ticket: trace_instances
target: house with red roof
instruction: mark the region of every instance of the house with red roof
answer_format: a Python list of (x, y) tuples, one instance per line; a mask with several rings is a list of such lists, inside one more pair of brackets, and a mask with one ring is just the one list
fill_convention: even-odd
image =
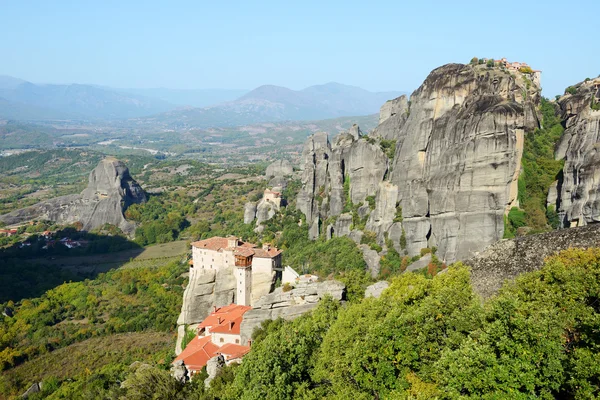
[(234, 362), (240, 362), (243, 356), (250, 351), (250, 343), (241, 344), (240, 327), (244, 313), (251, 309), (251, 307), (237, 304), (232, 304), (219, 308), (215, 307), (212, 313), (198, 326), (196, 335), (174, 361), (174, 362), (182, 360), (191, 375), (201, 371), (211, 358), (220, 355), (224, 357), (226, 364), (230, 364)]

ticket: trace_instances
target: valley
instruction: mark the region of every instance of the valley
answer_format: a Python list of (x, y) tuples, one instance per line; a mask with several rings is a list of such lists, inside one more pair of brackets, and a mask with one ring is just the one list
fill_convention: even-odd
[[(542, 97), (537, 72), (504, 60), (473, 60), (468, 64), (448, 64), (434, 69), (409, 98), (405, 95), (382, 101), (379, 114), (308, 121), (270, 121), (232, 126), (204, 127), (179, 113), (152, 122), (144, 118), (102, 122), (6, 122), (3, 127), (5, 155), (0, 158), (0, 309), (0, 398), (12, 399), (33, 388), (29, 398), (179, 398), (183, 399), (320, 398), (451, 398), (511, 397), (584, 398), (600, 393), (596, 380), (598, 253), (595, 149), (598, 142), (598, 79), (583, 80), (554, 100)], [(210, 342), (214, 349), (200, 362), (195, 351)], [(257, 92), (277, 97), (282, 92), (269, 86)], [(12, 137), (21, 137), (30, 147), (13, 144)], [(235, 309), (229, 322), (220, 319)]]

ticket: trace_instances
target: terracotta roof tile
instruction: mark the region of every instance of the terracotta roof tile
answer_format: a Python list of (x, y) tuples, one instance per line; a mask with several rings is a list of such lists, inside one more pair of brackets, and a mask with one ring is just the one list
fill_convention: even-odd
[(223, 346), (217, 351), (225, 356), (226, 360), (230, 360), (240, 358), (247, 354), (251, 350), (250, 346), (246, 346), (235, 344), (228, 343)]
[(174, 361), (183, 360), (188, 370), (197, 371), (201, 370), (207, 363), (210, 358), (214, 357), (219, 349), (219, 346), (211, 342), (211, 336), (201, 337), (195, 336), (188, 344), (185, 348)]

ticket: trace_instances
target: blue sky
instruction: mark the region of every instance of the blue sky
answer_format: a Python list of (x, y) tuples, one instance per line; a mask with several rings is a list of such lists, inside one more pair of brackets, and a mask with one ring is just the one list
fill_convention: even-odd
[(544, 94), (550, 96), (561, 93), (566, 86), (600, 74), (600, 59), (597, 18), (600, 8), (599, 0), (523, 1), (506, 0), (499, 2), (447, 0), (393, 1), (223, 1), (60, 1), (0, 0), (0, 73), (38, 82), (63, 83), (90, 83), (119, 87), (224, 88), (251, 89), (263, 84), (273, 84), (298, 89), (311, 85), (334, 81), (374, 90), (415, 90), (433, 68), (451, 62), (468, 62), (472, 56), (502, 58), (527, 62), (535, 69), (541, 69)]

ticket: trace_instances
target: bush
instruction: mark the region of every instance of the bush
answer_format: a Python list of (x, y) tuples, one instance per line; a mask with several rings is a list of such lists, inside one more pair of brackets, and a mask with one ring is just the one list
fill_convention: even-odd
[(573, 86), (569, 86), (569, 87), (565, 89), (565, 93), (572, 94), (570, 95), (575, 95), (577, 92), (577, 88)]

